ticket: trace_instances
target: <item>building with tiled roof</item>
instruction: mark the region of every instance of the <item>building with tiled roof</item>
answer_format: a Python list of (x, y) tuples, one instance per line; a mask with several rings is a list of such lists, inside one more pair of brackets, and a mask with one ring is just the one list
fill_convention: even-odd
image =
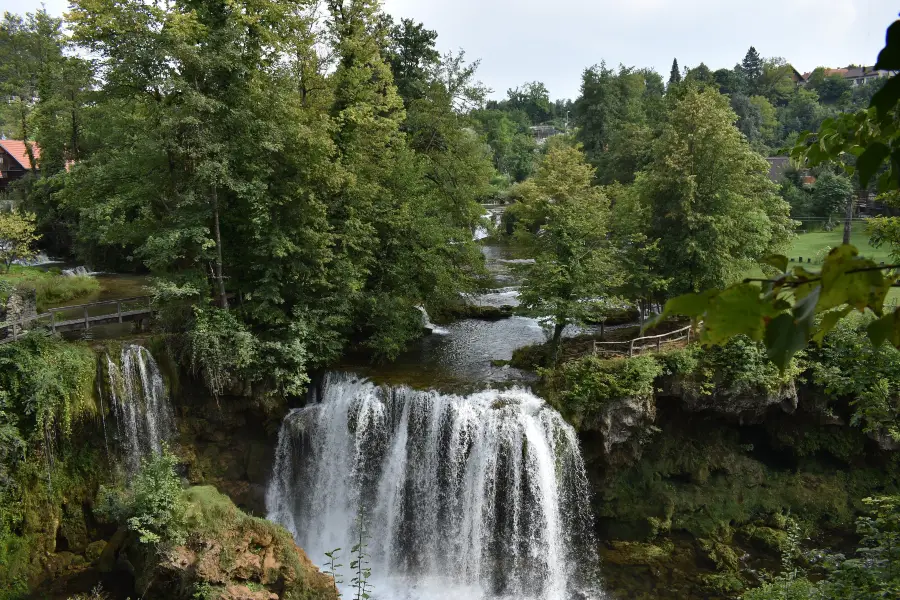
[[(854, 86), (864, 85), (870, 82), (881, 78), (890, 76), (890, 72), (878, 70), (871, 66), (858, 67), (852, 66), (851, 67), (834, 69), (830, 68), (823, 69), (826, 77), (834, 75), (839, 75), (850, 82)], [(806, 82), (812, 74), (812, 72), (803, 73), (803, 78)]]
[[(11, 183), (21, 178), (28, 172), (38, 168), (37, 163), (40, 157), (40, 147), (34, 142), (25, 142), (21, 140), (10, 140), (0, 139), (0, 192), (5, 191)], [(28, 153), (30, 148), (35, 164), (33, 165)]]

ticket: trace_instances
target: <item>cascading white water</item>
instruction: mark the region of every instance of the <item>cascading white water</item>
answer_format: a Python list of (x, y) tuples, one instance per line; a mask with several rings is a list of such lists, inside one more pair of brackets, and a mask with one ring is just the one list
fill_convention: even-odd
[(539, 398), (522, 389), (484, 391), (466, 397), (380, 386), (348, 374), (330, 374), (323, 385), (321, 402), (289, 413), (280, 430), (274, 473), (267, 492), (268, 517), (288, 528), (313, 560), (322, 563), (324, 553), (340, 547), (347, 565), (360, 510), (367, 521), (376, 599), (380, 600), (489, 599), (565, 600), (598, 596), (589, 590), (595, 561), (587, 479), (574, 430)]
[(163, 443), (171, 439), (174, 431), (174, 415), (159, 368), (148, 350), (138, 345), (126, 345), (121, 352), (121, 368), (107, 355), (107, 366), (110, 382), (112, 408), (115, 412), (117, 423), (117, 435), (126, 452), (127, 465), (132, 472), (138, 470), (142, 458), (152, 453), (161, 453)]

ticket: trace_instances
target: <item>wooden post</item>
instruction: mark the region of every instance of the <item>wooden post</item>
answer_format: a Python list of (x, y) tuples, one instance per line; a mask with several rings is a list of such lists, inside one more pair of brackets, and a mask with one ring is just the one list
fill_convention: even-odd
[(659, 353), (661, 350), (661, 342), (662, 342), (661, 338), (657, 338), (657, 352)]
[(51, 330), (54, 334), (56, 333), (55, 316), (55, 312), (51, 308), (50, 312), (51, 318)]
[(89, 330), (90, 329), (89, 318), (88, 306), (86, 304), (84, 307), (84, 316), (85, 330)]
[(631, 340), (629, 347), (629, 358), (633, 357), (634, 345), (634, 340)]
[(124, 322), (123, 321), (121, 306), (121, 301), (117, 301), (117, 308), (118, 322), (120, 323)]

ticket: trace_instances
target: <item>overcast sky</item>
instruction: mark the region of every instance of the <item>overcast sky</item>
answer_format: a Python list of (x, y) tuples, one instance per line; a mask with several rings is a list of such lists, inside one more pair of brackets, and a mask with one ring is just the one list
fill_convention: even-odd
[[(575, 98), (578, 94), (582, 70), (605, 59), (606, 64), (656, 68), (667, 79), (673, 57), (684, 67), (705, 62), (711, 69), (734, 66), (752, 44), (764, 56), (782, 56), (802, 72), (821, 66), (841, 67), (850, 63), (873, 64), (884, 43), (884, 31), (900, 10), (898, 3), (887, 0), (385, 0), (385, 9), (397, 18), (410, 17), (439, 32), (438, 46), (443, 50), (464, 48), (471, 59), (482, 59), (478, 77), (501, 97), (508, 88), (533, 80), (544, 81), (554, 98)], [(40, 7), (40, 0), (0, 0), (1, 11), (28, 12)], [(59, 15), (67, 8), (67, 0), (45, 0), (48, 11)]]

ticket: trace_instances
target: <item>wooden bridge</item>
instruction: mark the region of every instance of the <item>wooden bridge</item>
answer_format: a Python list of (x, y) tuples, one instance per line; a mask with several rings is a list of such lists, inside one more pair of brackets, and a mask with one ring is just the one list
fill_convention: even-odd
[(605, 342), (593, 341), (593, 355), (603, 354), (632, 357), (647, 352), (659, 352), (666, 346), (683, 341), (690, 341), (692, 327), (688, 326), (681, 329), (663, 334), (636, 338), (631, 340), (612, 342)]
[(47, 312), (16, 321), (0, 322), (0, 344), (15, 341), (28, 330), (38, 327), (48, 327), (53, 333), (66, 331), (83, 330), (88, 331), (94, 326), (106, 324), (129, 322), (152, 316), (153, 312), (151, 296), (135, 297), (48, 309)]

